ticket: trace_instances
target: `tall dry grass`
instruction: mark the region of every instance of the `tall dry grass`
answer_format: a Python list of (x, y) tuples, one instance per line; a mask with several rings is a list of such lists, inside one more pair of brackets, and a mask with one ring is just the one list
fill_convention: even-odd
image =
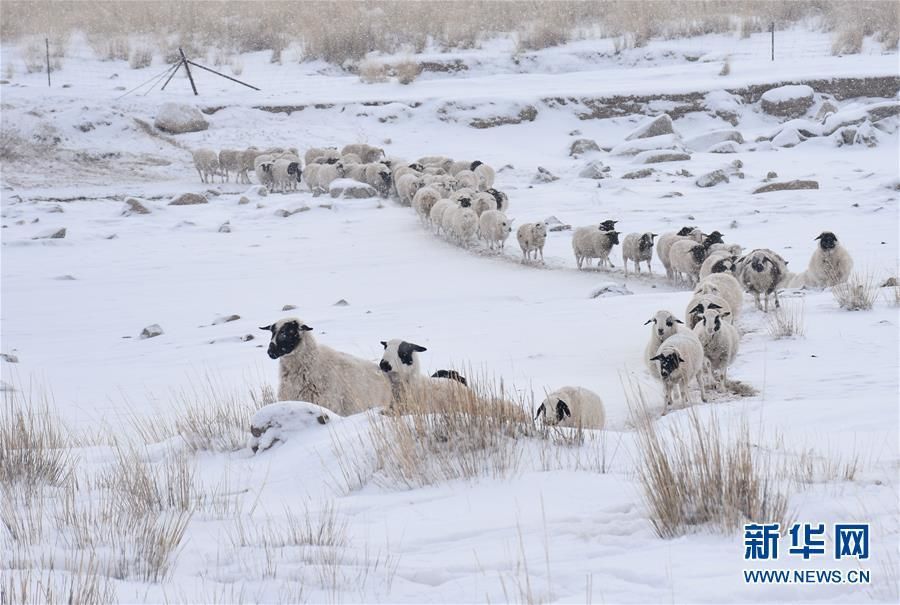
[(844, 282), (832, 286), (832, 293), (840, 308), (851, 311), (864, 310), (871, 310), (878, 297), (878, 285), (874, 277), (871, 273), (864, 274), (855, 272)]

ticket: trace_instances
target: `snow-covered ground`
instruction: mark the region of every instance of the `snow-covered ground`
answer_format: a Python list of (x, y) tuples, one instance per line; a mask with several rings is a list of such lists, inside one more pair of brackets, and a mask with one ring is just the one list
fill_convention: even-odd
[[(194, 512), (172, 572), (162, 584), (117, 577), (114, 587), (121, 602), (424, 602), (852, 602), (897, 599), (898, 491), (898, 309), (892, 288), (881, 288), (872, 311), (841, 311), (830, 291), (785, 291), (781, 301), (804, 312), (804, 336), (775, 341), (749, 296), (745, 298), (740, 352), (728, 375), (757, 390), (748, 398), (721, 394), (697, 413), (730, 428), (747, 422), (757, 447), (785, 458), (860, 463), (851, 480), (827, 473), (789, 488), (792, 519), (812, 523), (871, 522), (871, 558), (857, 562), (785, 557), (771, 566), (744, 561), (743, 536), (702, 529), (669, 541), (656, 537), (636, 474), (638, 450), (623, 382), (642, 384), (651, 405), (662, 411), (662, 390), (645, 368), (646, 320), (659, 308), (682, 315), (692, 293), (668, 282), (656, 257), (653, 276), (624, 276), (617, 246), (612, 271), (576, 271), (569, 230), (549, 233), (543, 264), (523, 264), (513, 235), (503, 253), (461, 248), (435, 235), (394, 200), (337, 200), (304, 192), (259, 196), (240, 184), (201, 185), (187, 149), (336, 145), (365, 141), (406, 160), (436, 154), (485, 162), (498, 169), (496, 186), (507, 193), (516, 225), (554, 217), (573, 227), (615, 218), (621, 232), (672, 232), (687, 224), (722, 231), (726, 242), (779, 251), (794, 272), (805, 268), (821, 231), (834, 231), (875, 285), (898, 273), (898, 142), (896, 114), (874, 128), (874, 144), (837, 145), (840, 133), (826, 135), (816, 115), (828, 99), (843, 115), (896, 98), (827, 98), (818, 92), (806, 115), (790, 124), (722, 91), (751, 85), (831, 78), (898, 77), (897, 56), (867, 44), (865, 54), (832, 58), (824, 35), (796, 29), (776, 63), (768, 62), (767, 34), (665, 41), (615, 56), (609, 41), (578, 42), (512, 62), (504, 44), (424, 60), (461, 60), (473, 67), (457, 74), (428, 73), (411, 85), (369, 84), (320, 64), (269, 65), (267, 52), (244, 56), (244, 79), (265, 89), (260, 94), (201, 72), (199, 106), (212, 109), (209, 130), (164, 139), (146, 134), (133, 118), (150, 123), (163, 101), (195, 101), (181, 75), (165, 90), (116, 98), (162, 70), (72, 58), (48, 90), (41, 74), (19, 75), (3, 86), (2, 128), (15, 127), (26, 140), (45, 138), (38, 155), (2, 165), (2, 351), (18, 362), (1, 361), (4, 388), (49, 393), (62, 420), (76, 431), (120, 435), (134, 416), (160, 418), (173, 414), (178, 394), (208, 379), (242, 397), (258, 384), (277, 385), (277, 364), (264, 354), (268, 335), (257, 328), (294, 313), (314, 328), (318, 341), (367, 359), (380, 359), (381, 341), (399, 337), (423, 345), (426, 370), (469, 364), (528, 397), (565, 385), (582, 385), (602, 395), (609, 417), (602, 439), (611, 459), (604, 473), (561, 463), (549, 471), (532, 443), (524, 443), (520, 468), (508, 476), (405, 489), (368, 475), (357, 486), (345, 483), (334, 444), (364, 444), (371, 417), (356, 415), (254, 456), (250, 451), (189, 454), (198, 484), (237, 503), (241, 513)], [(706, 109), (675, 118), (676, 145), (713, 130), (737, 129), (745, 142), (728, 154), (691, 150), (691, 160), (644, 165), (616, 150), (645, 115), (579, 120), (579, 108), (542, 98), (709, 93)], [(295, 514), (327, 515), (330, 510), (346, 525), (346, 539), (328, 555), (290, 546), (235, 546), (235, 527), (271, 523), (278, 534)], [(871, 569), (872, 585), (747, 585), (742, 568)], [(77, 449), (79, 473), (89, 477), (110, 465), (114, 448), (99, 445)], [(534, 120), (483, 129), (469, 127), (471, 119), (515, 116), (532, 103), (540, 106)], [(819, 189), (752, 194), (767, 181), (817, 180)], [(48, 522), (41, 547), (61, 558), (68, 543)], [(153, 461), (185, 455), (177, 438), (151, 447)], [(184, 192), (209, 193), (209, 205), (169, 206), (168, 201)], [(572, 159), (568, 146), (577, 138), (594, 139), (603, 150)], [(695, 178), (721, 168), (730, 182), (700, 189)], [(591, 159), (610, 168), (604, 180), (577, 177)], [(125, 197), (141, 199), (151, 213), (123, 215)], [(662, 428), (683, 426), (688, 413), (677, 411), (657, 420)], [(596, 288), (612, 282), (630, 293), (591, 298)], [(804, 142), (783, 148), (770, 139), (803, 131)], [(664, 99), (641, 106), (654, 116), (676, 105)], [(560, 178), (550, 184), (532, 181), (538, 165)], [(140, 331), (155, 323), (164, 334), (141, 340)], [(65, 239), (32, 239), (64, 226)], [(256, 106), (307, 106), (278, 114)], [(737, 126), (716, 115), (724, 100)], [(19, 553), (11, 535), (3, 534), (2, 547)], [(646, 167), (654, 171), (644, 178), (622, 178)], [(731, 75), (718, 76), (727, 55)], [(16, 49), (3, 47), (4, 63)]]

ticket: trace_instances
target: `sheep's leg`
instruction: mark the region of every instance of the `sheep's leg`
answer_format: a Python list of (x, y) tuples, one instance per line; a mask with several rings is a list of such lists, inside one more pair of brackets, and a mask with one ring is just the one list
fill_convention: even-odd
[(780, 304), (777, 292), (777, 290), (776, 289), (773, 293), (774, 296), (775, 306), (776, 309), (780, 308)]
[(769, 296), (766, 292), (763, 297), (764, 299), (764, 312), (768, 314), (768, 300)]
[(760, 301), (759, 294), (758, 292), (754, 292), (754, 295), (755, 305), (758, 310), (762, 310), (762, 306)]
[(706, 395), (702, 379), (700, 374), (698, 373), (696, 380), (699, 387), (700, 393), (701, 401), (705, 403), (708, 401)]

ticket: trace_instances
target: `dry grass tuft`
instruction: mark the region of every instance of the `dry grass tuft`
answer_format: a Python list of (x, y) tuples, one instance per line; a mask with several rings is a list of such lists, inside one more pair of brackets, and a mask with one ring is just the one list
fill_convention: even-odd
[(840, 283), (832, 287), (833, 296), (841, 308), (851, 311), (864, 310), (872, 310), (878, 295), (878, 289), (876, 281), (872, 274), (865, 274), (853, 273), (846, 282)]
[(151, 65), (153, 57), (153, 52), (152, 48), (145, 46), (140, 46), (131, 50), (129, 58), (129, 67), (132, 69), (139, 69), (147, 67)]
[(655, 531), (660, 537), (671, 538), (686, 534), (700, 526), (708, 526), (722, 532), (731, 532), (748, 522), (787, 522), (787, 495), (778, 487), (776, 470), (771, 459), (764, 456), (752, 443), (746, 425), (730, 438), (723, 432), (715, 418), (704, 422), (695, 409), (687, 410), (687, 426), (674, 426), (664, 434), (660, 432), (644, 401), (631, 399), (631, 411), (638, 438), (638, 473)]
[(5, 569), (0, 572), (0, 603), (24, 605), (45, 605), (49, 603), (67, 603), (73, 605), (112, 605), (118, 602), (115, 586), (110, 578), (99, 573), (98, 562), (92, 555), (77, 558), (71, 566), (74, 571), (63, 569)]
[(385, 64), (377, 60), (367, 59), (359, 64), (358, 70), (360, 81), (367, 84), (387, 82), (388, 77), (388, 69)]
[(771, 337), (776, 340), (798, 337), (803, 337), (805, 329), (805, 308), (802, 300), (798, 303), (783, 300), (780, 307), (773, 312), (767, 315), (767, 328)]
[(411, 84), (422, 72), (422, 68), (418, 63), (413, 60), (406, 60), (393, 65), (391, 70), (396, 77), (399, 83), (405, 85)]

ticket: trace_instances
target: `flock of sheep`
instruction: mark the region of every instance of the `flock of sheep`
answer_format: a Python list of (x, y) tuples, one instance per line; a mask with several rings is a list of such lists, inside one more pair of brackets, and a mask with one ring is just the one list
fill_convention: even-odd
[[(690, 385), (695, 382), (704, 402), (707, 388), (726, 389), (727, 370), (737, 355), (741, 335), (735, 324), (741, 313), (744, 291), (753, 294), (757, 308), (768, 312), (770, 295), (777, 309), (779, 287), (828, 287), (848, 280), (853, 260), (831, 232), (822, 232), (807, 269), (795, 275), (788, 271), (786, 261), (775, 251), (761, 247), (743, 255), (742, 246), (725, 243), (719, 230), (707, 234), (692, 225), (673, 233), (629, 233), (620, 241), (626, 276), (630, 261), (638, 274), (644, 262), (650, 272), (654, 249), (670, 280), (693, 286), (693, 296), (682, 319), (663, 309), (645, 322), (652, 325), (644, 357), (651, 373), (663, 383), (667, 411), (676, 399), (687, 405)], [(383, 149), (365, 144), (350, 144), (339, 150), (335, 147), (309, 148), (301, 162), (296, 149), (194, 151), (194, 162), (203, 183), (218, 175), (226, 182), (233, 173), (237, 182), (248, 183), (251, 169), (261, 183), (274, 191), (295, 191), (302, 182), (315, 194), (326, 191), (335, 180), (346, 178), (370, 185), (383, 197), (394, 196), (401, 205), (412, 207), (424, 224), (458, 245), (468, 246), (477, 236), (492, 250), (503, 248), (512, 231), (508, 195), (494, 188), (495, 170), (480, 161), (463, 161), (441, 156), (425, 156), (412, 163), (385, 156)], [(421, 373), (417, 355), (426, 348), (401, 340), (383, 341), (384, 356), (378, 365), (317, 344), (310, 327), (297, 318), (287, 318), (264, 328), (272, 333), (268, 355), (280, 361), (279, 399), (310, 401), (345, 416), (370, 407), (396, 405), (401, 393), (412, 390), (426, 399), (448, 396), (453, 390), (469, 388), (467, 381), (454, 370), (440, 370), (430, 377)], [(581, 387), (564, 387), (548, 395), (536, 412), (545, 422), (575, 424), (589, 428), (602, 428), (605, 416), (601, 397)], [(614, 267), (609, 255), (620, 242), (615, 219), (576, 228), (571, 237), (577, 267)], [(536, 221), (519, 226), (516, 233), (524, 261), (542, 259), (548, 224)]]

